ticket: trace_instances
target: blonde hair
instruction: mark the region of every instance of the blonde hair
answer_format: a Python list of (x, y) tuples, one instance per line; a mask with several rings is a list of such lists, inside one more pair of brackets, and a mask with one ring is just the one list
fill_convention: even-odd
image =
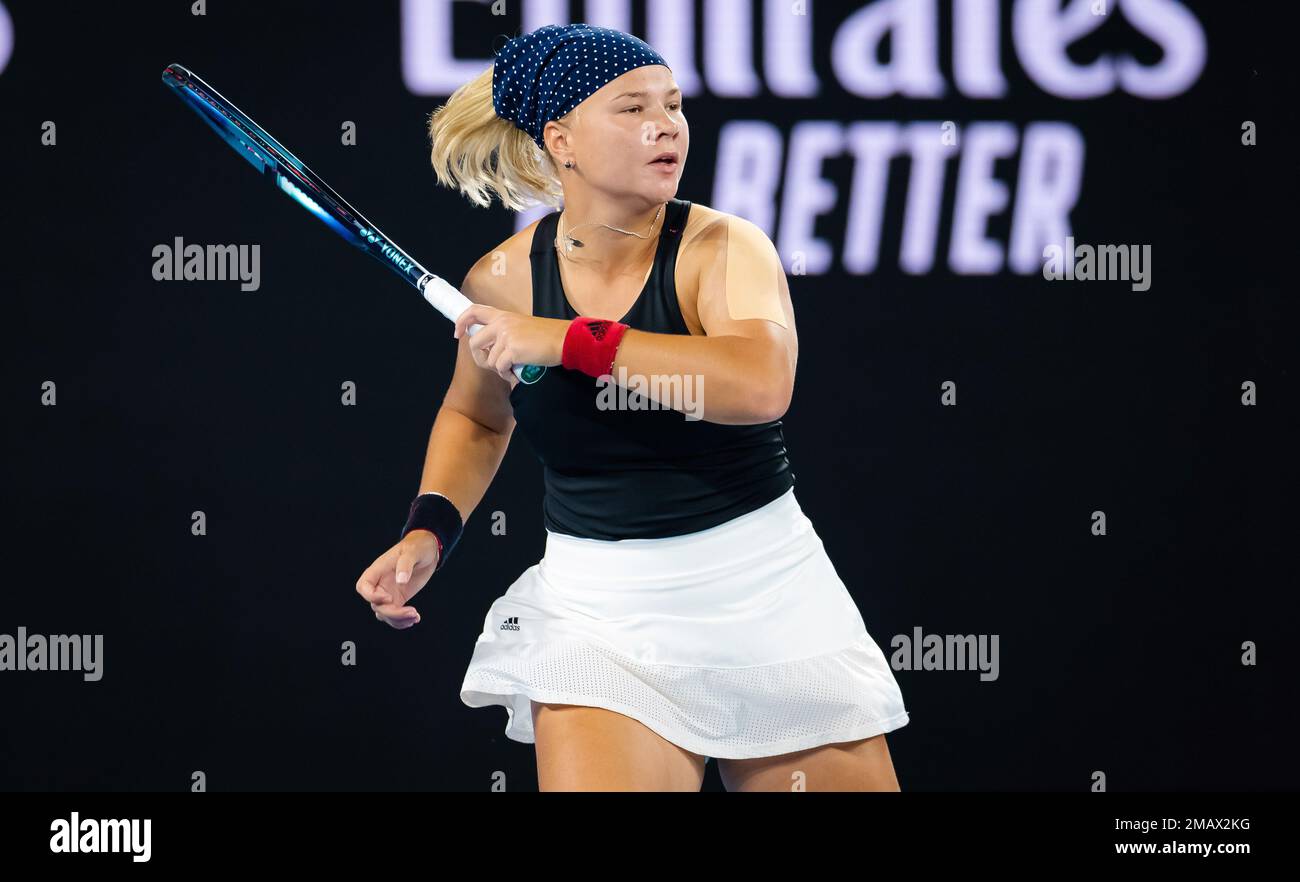
[(459, 191), (478, 206), (489, 207), (494, 193), (508, 209), (519, 210), (540, 203), (555, 207), (561, 203), (562, 191), (552, 158), (537, 146), (528, 134), (495, 114), (492, 98), (493, 68), (489, 68), (460, 87), (430, 116), (429, 133), (432, 143), (431, 158), (434, 172), (440, 184)]

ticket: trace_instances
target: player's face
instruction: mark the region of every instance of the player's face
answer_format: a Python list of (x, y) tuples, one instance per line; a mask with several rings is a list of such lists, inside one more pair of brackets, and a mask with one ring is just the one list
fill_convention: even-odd
[(607, 83), (576, 108), (570, 127), (574, 161), (585, 183), (617, 197), (640, 196), (653, 205), (675, 197), (689, 146), (689, 129), (683, 112), (681, 91), (668, 68), (659, 64), (634, 69)]

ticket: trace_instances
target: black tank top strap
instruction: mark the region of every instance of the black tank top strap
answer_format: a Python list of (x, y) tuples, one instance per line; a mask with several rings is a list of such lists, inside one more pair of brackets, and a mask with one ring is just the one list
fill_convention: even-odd
[(667, 204), (663, 226), (653, 268), (647, 286), (639, 317), (647, 328), (678, 334), (689, 334), (689, 329), (682, 315), (675, 285), (675, 271), (678, 254), (691, 205), (689, 201), (673, 199)]
[(554, 248), (560, 212), (556, 211), (542, 217), (535, 227), (530, 250), (530, 260), (532, 287), (532, 316), (551, 318), (566, 318), (566, 302), (562, 288), (554, 282), (558, 274), (557, 257)]

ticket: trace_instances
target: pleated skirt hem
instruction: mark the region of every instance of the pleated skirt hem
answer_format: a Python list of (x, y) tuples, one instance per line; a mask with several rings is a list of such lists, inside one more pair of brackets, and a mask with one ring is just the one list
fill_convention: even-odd
[(775, 664), (732, 669), (640, 664), (605, 647), (582, 642), (550, 643), (535, 655), (513, 647), (510, 655), (477, 654), (460, 690), (461, 701), (470, 708), (502, 706), (507, 711), (506, 738), (524, 744), (535, 744), (531, 702), (569, 704), (607, 709), (639, 721), (667, 741), (706, 758), (745, 759), (774, 756), (830, 744), (854, 741), (894, 731), (910, 721), (884, 657), (870, 636), (865, 633), (853, 646), (821, 656)]

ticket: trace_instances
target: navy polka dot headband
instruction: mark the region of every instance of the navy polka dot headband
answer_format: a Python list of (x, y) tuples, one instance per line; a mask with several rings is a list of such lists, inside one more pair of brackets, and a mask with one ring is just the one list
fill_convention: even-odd
[(507, 41), (495, 58), (493, 74), (493, 103), (496, 114), (526, 132), (540, 146), (544, 145), (542, 132), (547, 122), (561, 118), (602, 86), (630, 70), (649, 65), (667, 65), (663, 58), (640, 39), (616, 30), (581, 24), (549, 25)]

